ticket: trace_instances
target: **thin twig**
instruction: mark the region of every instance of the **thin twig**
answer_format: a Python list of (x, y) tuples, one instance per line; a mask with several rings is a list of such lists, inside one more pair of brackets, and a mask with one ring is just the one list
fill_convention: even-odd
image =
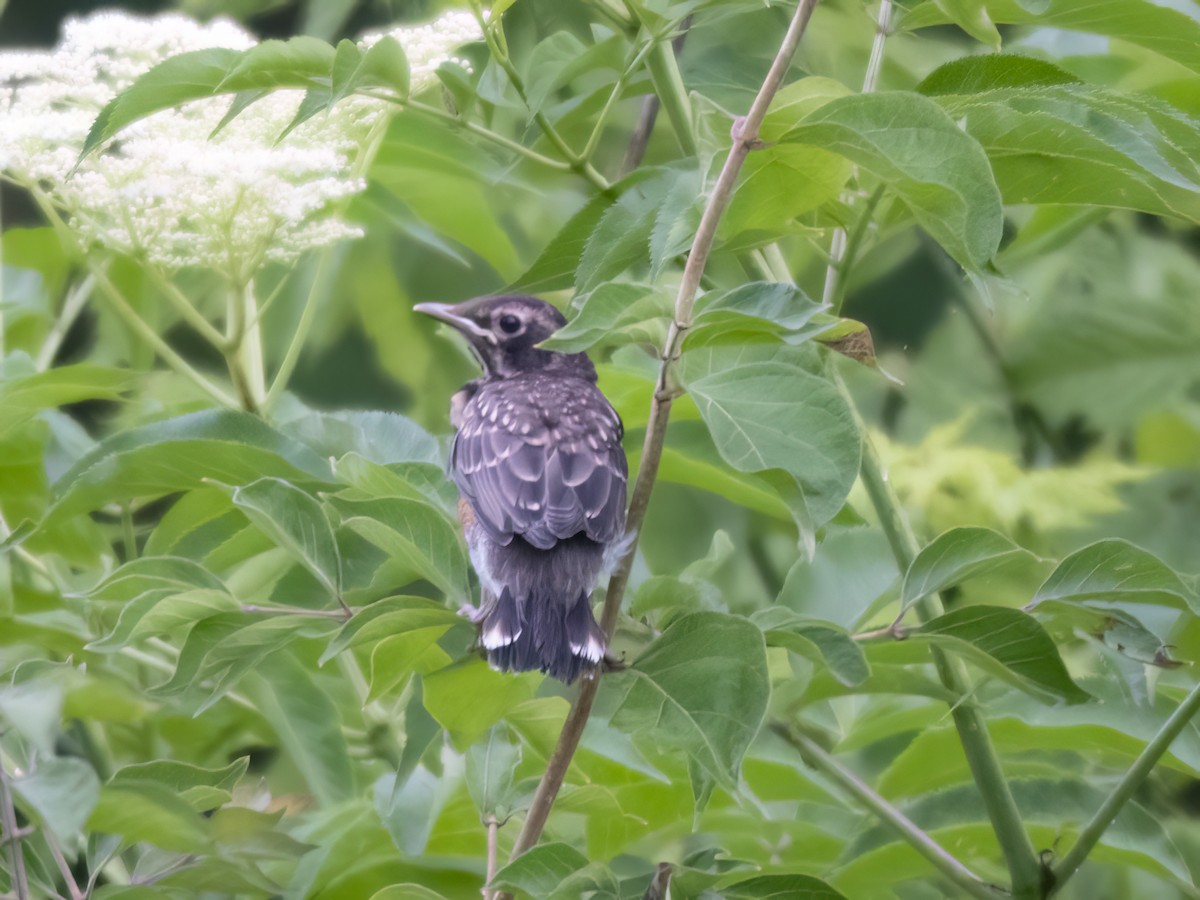
[(9, 777), (6, 769), (0, 764), (0, 824), (3, 828), (4, 834), (11, 838), (9, 849), (12, 862), (12, 885), (19, 900), (27, 900), (30, 896), (22, 844), (17, 824)]
[[(682, 276), (675, 303), (675, 313), (663, 348), (660, 374), (652, 400), (641, 462), (627, 518), (627, 529), (635, 538), (609, 582), (601, 622), (604, 632), (611, 639), (629, 578), (638, 534), (647, 509), (661, 457), (671, 405), (676, 392), (671, 384), (683, 337), (690, 326), (696, 296), (719, 221), (730, 200), (740, 168), (756, 141), (764, 116), (789, 67), (817, 0), (801, 0), (777, 55), (745, 119), (738, 123), (736, 137), (704, 210)], [(599, 674), (586, 675), (535, 794), (511, 855), (514, 859), (538, 841), (586, 724), (598, 688)]]
[(778, 724), (772, 729), (798, 751), (807, 763), (830, 779), (890, 828), (943, 875), (968, 894), (981, 900), (995, 900), (1002, 895), (972, 871), (939, 844), (928, 834), (855, 774), (808, 737)]
[[(877, 87), (882, 65), (885, 43), (891, 27), (892, 0), (881, 0), (876, 22), (876, 31), (873, 41), (867, 69), (864, 78), (862, 93), (873, 93)], [(830, 260), (826, 273), (826, 277), (822, 300), (825, 305), (836, 310), (839, 304), (835, 304), (848, 244), (847, 234), (844, 229), (839, 228), (835, 230), (830, 249)]]
[(655, 124), (660, 106), (660, 101), (656, 93), (644, 96), (638, 118), (632, 133), (620, 170), (622, 179), (636, 169), (642, 162)]
[(498, 835), (499, 823), (495, 816), (489, 816), (486, 823), (487, 827), (487, 862), (485, 887), (483, 893), (485, 900), (491, 900), (495, 895), (495, 891), (489, 887), (498, 869)]
[(85, 894), (81, 889), (66, 859), (62, 849), (53, 833), (50, 829), (46, 828), (41, 832), (67, 888), (70, 900), (84, 900)]
[(95, 278), (90, 274), (69, 290), (58, 316), (43, 342), (34, 364), (38, 371), (45, 371), (52, 365), (67, 334), (91, 296), (95, 283)]
[(1200, 686), (1195, 686), (1145, 747), (1111, 793), (1084, 827), (1074, 845), (1052, 871), (1054, 880), (1051, 890), (1058, 892), (1083, 863), (1124, 806), (1142, 784), (1172, 743), (1200, 710)]

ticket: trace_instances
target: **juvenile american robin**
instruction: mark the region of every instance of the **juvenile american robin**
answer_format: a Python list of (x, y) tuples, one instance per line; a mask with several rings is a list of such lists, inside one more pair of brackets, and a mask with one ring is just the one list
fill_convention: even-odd
[(483, 369), (483, 377), (468, 382), (451, 400), (451, 421), (456, 429), (448, 470), (460, 493), (459, 510), (471, 559), (481, 585), (481, 607), (470, 612), (491, 665), (503, 671), (540, 670), (568, 683), (604, 660), (607, 640), (593, 617), (589, 598), (602, 572), (613, 565), (623, 552), (628, 464), (621, 443), (623, 428), (620, 418), (596, 385), (597, 373), (586, 353), (562, 353), (537, 346), (567, 322), (556, 307), (528, 295), (506, 295), (473, 300), (455, 305), (422, 302), (413, 308), (448, 323), (461, 333)]

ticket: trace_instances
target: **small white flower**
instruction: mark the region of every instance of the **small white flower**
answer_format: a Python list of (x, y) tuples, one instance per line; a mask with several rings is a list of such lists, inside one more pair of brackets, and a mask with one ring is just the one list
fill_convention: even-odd
[[(116, 12), (105, 12), (67, 21), (60, 44), (51, 52), (0, 53), (0, 172), (47, 195), (85, 242), (140, 257), (168, 271), (196, 265), (220, 272), (235, 284), (246, 284), (265, 261), (289, 262), (306, 250), (362, 234), (360, 229), (332, 215), (334, 205), (365, 188), (363, 180), (352, 176), (352, 162), (370, 128), (392, 111), (384, 102), (353, 96), (300, 125), (281, 141), (277, 138), (294, 118), (304, 93), (278, 90), (252, 105), (213, 138), (209, 137), (229, 109), (232, 97), (216, 97), (165, 110), (134, 123), (72, 173), (92, 121), (105, 104), (156, 64), (178, 53), (220, 46), (240, 50), (254, 45), (254, 39), (237, 25), (220, 19), (204, 26), (177, 13), (144, 18)], [(435, 70), (460, 44), (480, 38), (477, 22), (465, 13), (448, 13), (429, 25), (399, 28), (387, 33), (401, 41), (411, 64), (414, 91), (433, 83)], [(383, 36), (363, 38), (364, 49)]]

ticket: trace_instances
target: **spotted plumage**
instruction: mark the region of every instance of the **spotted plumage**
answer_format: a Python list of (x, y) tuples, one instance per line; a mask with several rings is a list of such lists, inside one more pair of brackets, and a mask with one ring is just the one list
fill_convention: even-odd
[(595, 384), (596, 372), (586, 355), (557, 353), (536, 346), (566, 322), (554, 307), (528, 296), (503, 296), (454, 305), (422, 304), (416, 308), (451, 324), (463, 334), (485, 373), (468, 384), (451, 399), (451, 418), (456, 430), (448, 471), (460, 491), (460, 512), (473, 565), (481, 582), (481, 606), (472, 615), (491, 664), (503, 670), (540, 669), (568, 683), (603, 660), (607, 643), (592, 614), (589, 597), (600, 575), (620, 549), (624, 531), (627, 472), (620, 419)]

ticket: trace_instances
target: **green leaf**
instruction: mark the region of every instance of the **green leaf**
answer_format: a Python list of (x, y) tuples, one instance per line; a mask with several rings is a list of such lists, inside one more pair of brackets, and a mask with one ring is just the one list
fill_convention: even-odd
[(797, 348), (752, 346), (696, 349), (683, 355), (681, 375), (710, 431), (721, 456), (736, 469), (747, 473), (780, 468), (796, 478), (813, 524), (821, 524), (839, 511), (857, 476), (861, 448), (859, 433), (846, 400), (831, 382), (812, 372), (813, 358)]
[(469, 596), (466, 558), (460, 533), (450, 525), (444, 516), (424, 503), (398, 498), (357, 501), (334, 496), (329, 500), (342, 517), (342, 524), (411, 567), (414, 576), (424, 577), (451, 599), (465, 601)]
[[(124, 766), (113, 774), (109, 784), (149, 783), (163, 786), (192, 806), (197, 812), (204, 812), (229, 800), (231, 791), (247, 770), (250, 757), (241, 757), (223, 768), (209, 769), (176, 760), (164, 759)], [(225, 799), (220, 802), (212, 802), (222, 795)]]
[(963, 607), (933, 619), (909, 633), (909, 640), (926, 640), (963, 655), (985, 670), (1046, 702), (1064, 700), (1068, 703), (1083, 703), (1092, 698), (1071, 679), (1053, 642), (1039, 623), (1027, 614), (1015, 609), (981, 605)]
[(839, 154), (881, 180), (907, 205), (919, 223), (967, 270), (981, 271), (995, 254), (1001, 237), (1002, 215), (1000, 195), (983, 148), (932, 100), (913, 93), (886, 92), (875, 94), (861, 94), (835, 99), (817, 109), (783, 137), (785, 142), (809, 144)]
[(236, 612), (241, 606), (228, 592), (208, 589), (192, 589), (175, 593), (168, 590), (148, 590), (126, 603), (121, 610), (116, 623), (108, 634), (87, 644), (85, 649), (99, 653), (115, 652), (145, 636), (167, 634), (200, 620), (221, 612)]
[(1031, 607), (1046, 600), (1080, 601), (1095, 600), (1157, 604), (1200, 611), (1200, 601), (1173, 570), (1151, 553), (1123, 540), (1109, 539), (1086, 546), (1065, 558), (1043, 583), (1034, 596)]
[(349, 648), (375, 642), (405, 632), (424, 628), (445, 626), (449, 627), (467, 621), (441, 604), (424, 598), (408, 596), (386, 598), (357, 611), (332, 639), (320, 657), (319, 664), (323, 665), (338, 654)]
[(575, 274), (588, 239), (605, 213), (615, 202), (613, 194), (601, 193), (592, 198), (569, 219), (543, 249), (537, 258), (523, 274), (508, 286), (507, 291), (544, 292), (569, 288), (574, 284)]
[(484, 820), (491, 816), (503, 821), (512, 810), (512, 795), (514, 775), (522, 757), (521, 745), (512, 740), (506, 725), (494, 725), (483, 739), (473, 744), (466, 754), (466, 780), (469, 793)]
[(311, 791), (322, 804), (337, 804), (356, 796), (354, 772), (342, 728), (342, 714), (338, 707), (302, 664), (289, 652), (273, 654), (260, 665), (260, 676), (247, 680), (246, 684), (259, 709), (275, 731), (281, 745), (303, 776)]
[(500, 869), (490, 883), (493, 888), (520, 891), (533, 897), (549, 897), (571, 876), (588, 865), (589, 861), (582, 853), (565, 843), (551, 842), (537, 845)]
[[(1200, 24), (1181, 10), (1148, 0), (1091, 0), (1083, 4), (1070, 0), (1049, 0), (1033, 4), (1026, 0), (988, 0), (983, 6), (994, 24), (1024, 24), (1106, 35), (1149, 49), (1200, 73)], [(925, 2), (911, 9), (902, 19), (902, 27), (911, 30), (952, 22), (952, 16), (936, 2)]]
[(923, 597), (953, 586), (963, 581), (1000, 571), (1014, 563), (1037, 558), (999, 533), (987, 528), (963, 527), (949, 530), (938, 537), (919, 552), (906, 573), (902, 591), (902, 608), (906, 609)]
[(358, 410), (326, 412), (306, 411), (301, 417), (280, 426), (285, 433), (302, 441), (323, 457), (341, 457), (351, 452), (379, 465), (422, 462), (441, 465), (441, 452), (435, 437), (408, 417), (396, 413)]
[(916, 87), (917, 92), (927, 96), (962, 94), (975, 94), (998, 89), (1081, 83), (1079, 78), (1051, 63), (1037, 58), (1011, 54), (987, 54), (954, 60), (937, 68)]
[(50, 679), (42, 678), (10, 684), (0, 684), (0, 721), (16, 731), (40, 753), (51, 757), (54, 753), (55, 739), (59, 731), (63, 702), (63, 690), (61, 685)]
[(367, 50), (352, 81), (352, 89), (360, 89), (364, 87), (381, 88), (393, 90), (399, 98), (407, 98), (410, 88), (410, 72), (408, 59), (401, 44), (392, 36), (384, 36)]
[(418, 884), (400, 884), (390, 886), (379, 891), (371, 896), (370, 900), (448, 900), (444, 895)]
[(774, 282), (752, 282), (727, 291), (705, 294), (698, 300), (692, 326), (685, 338), (684, 350), (722, 342), (725, 336), (732, 335), (731, 340), (745, 341), (747, 335), (775, 335), (786, 343), (796, 344), (827, 330), (829, 326), (812, 322), (822, 307), (793, 285)]
[(342, 581), (342, 565), (334, 533), (319, 502), (295, 486), (279, 478), (267, 477), (231, 490), (232, 501), (259, 528), (314, 576), (332, 597), (341, 603)]
[(253, 415), (232, 411), (210, 411), (191, 414), (115, 433), (82, 457), (54, 484), (56, 499), (41, 526), (76, 513), (89, 511), (106, 503), (193, 489), (202, 485), (206, 479), (231, 484), (244, 484), (266, 475), (301, 482), (323, 482), (329, 478), (328, 464), (307, 448), (279, 434)]
[(845, 156), (818, 147), (779, 143), (750, 155), (743, 166), (736, 191), (719, 225), (719, 236), (727, 241), (744, 232), (758, 230), (770, 232), (784, 230), (798, 217), (837, 199), (853, 174), (853, 166)]
[(61, 367), (0, 383), (0, 440), (5, 438), (35, 417), (42, 410), (90, 399), (117, 400), (134, 383), (135, 375), (128, 371), (83, 363)]
[(94, 600), (128, 602), (150, 592), (165, 594), (178, 593), (195, 589), (217, 592), (227, 592), (224, 583), (202, 565), (190, 559), (172, 556), (142, 556), (124, 564), (88, 591), (87, 596)]
[(937, 5), (953, 22), (977, 40), (988, 45), (997, 52), (1000, 48), (1001, 40), (999, 32), (987, 13), (985, 0), (933, 0)]
[(131, 123), (154, 113), (197, 99), (212, 96), (241, 58), (242, 52), (225, 48), (211, 48), (175, 55), (161, 62), (110, 101), (97, 116), (90, 129), (81, 152), (82, 159)]
[(129, 842), (146, 842), (165, 849), (185, 853), (204, 852), (211, 844), (211, 837), (207, 822), (186, 802), (165, 785), (142, 781), (106, 784), (100, 791), (99, 799), (87, 821), (87, 830), (116, 835)]
[[(512, 708), (531, 697), (541, 677), (534, 674), (517, 676), (495, 672), (479, 659), (472, 658), (423, 677), (424, 702), (429, 714), (448, 731), (457, 747), (466, 748), (476, 741)], [(487, 703), (479, 702), (486, 696)]]
[(990, 159), (995, 178), (1006, 203), (1067, 204), (1130, 209), (1200, 221), (1200, 166), (1185, 149), (1200, 141), (1200, 123), (1160, 101), (1146, 95), (1116, 92), (1090, 85), (1058, 84), (985, 90), (977, 94), (948, 94), (937, 97), (937, 103), (978, 141)]
[(326, 42), (310, 36), (302, 35), (285, 40), (267, 40), (257, 44), (242, 53), (216, 88), (217, 93), (269, 88), (307, 88), (317, 84), (328, 86), (336, 53), (335, 49)]
[(767, 645), (782, 647), (825, 665), (839, 682), (850, 687), (861, 685), (871, 675), (871, 669), (861, 648), (844, 629), (830, 623), (805, 618), (784, 607), (775, 606), (760, 611), (751, 618), (764, 632)]
[(800, 874), (774, 874), (758, 876), (724, 886), (721, 890), (721, 896), (733, 899), (740, 900), (752, 898), (779, 898), (779, 900), (845, 900), (844, 896), (824, 882), (811, 876)]
[(62, 844), (72, 846), (89, 817), (99, 797), (100, 782), (92, 768), (82, 760), (65, 757), (44, 759), (33, 773), (14, 778), (10, 784), (18, 802), (41, 824), (49, 829)]
[(630, 343), (661, 344), (672, 309), (671, 300), (661, 291), (647, 285), (609, 282), (575, 299), (576, 312), (565, 326), (538, 346), (569, 353), (583, 352), (599, 344)]
[(676, 619), (628, 670), (605, 679), (620, 694), (612, 725), (632, 734), (644, 735), (663, 748), (684, 750), (723, 785), (735, 784), (742, 756), (762, 723), (770, 690), (763, 637), (758, 628), (742, 618), (712, 612), (698, 612)]

